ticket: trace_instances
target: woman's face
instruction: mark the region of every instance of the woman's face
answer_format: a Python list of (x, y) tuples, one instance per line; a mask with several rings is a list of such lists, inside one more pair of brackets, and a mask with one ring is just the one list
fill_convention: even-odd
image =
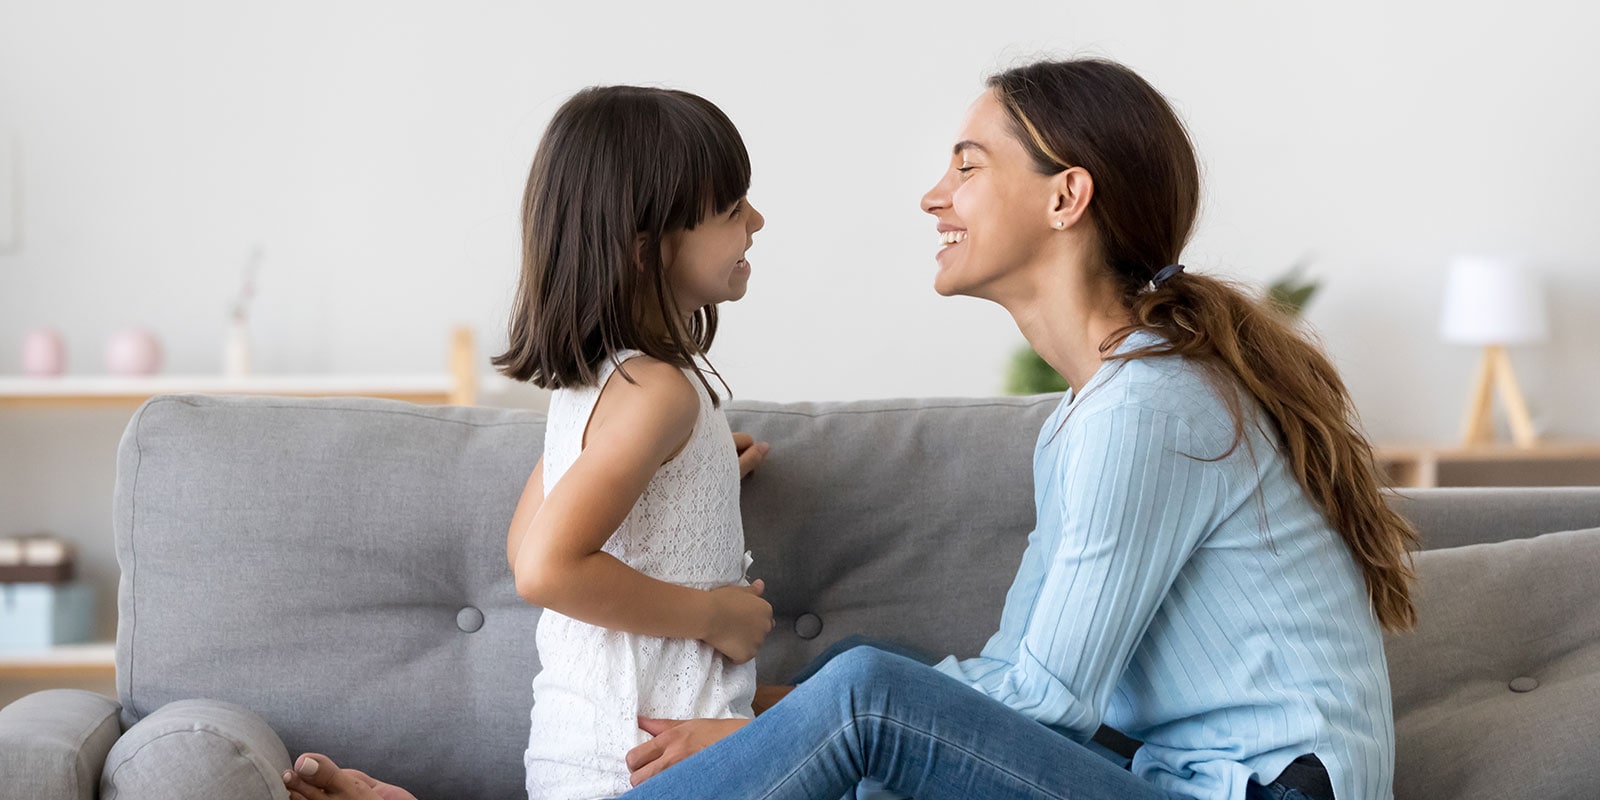
[(934, 287), (942, 296), (965, 295), (998, 300), (1006, 285), (1037, 259), (1052, 232), (1053, 176), (1038, 174), (1023, 144), (1012, 133), (1009, 115), (992, 91), (985, 91), (970, 108), (960, 130), (945, 175), (921, 200), (921, 209), (937, 218), (940, 243)]

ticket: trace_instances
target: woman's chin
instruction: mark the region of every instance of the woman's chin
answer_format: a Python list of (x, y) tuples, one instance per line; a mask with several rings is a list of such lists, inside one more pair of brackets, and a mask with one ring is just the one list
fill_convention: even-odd
[(939, 295), (947, 297), (961, 296), (968, 294), (967, 287), (956, 273), (949, 267), (942, 265), (934, 277), (933, 288)]

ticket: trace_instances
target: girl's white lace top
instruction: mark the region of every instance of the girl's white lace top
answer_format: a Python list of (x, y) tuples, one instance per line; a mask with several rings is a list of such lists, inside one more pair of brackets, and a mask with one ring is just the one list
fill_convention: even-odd
[[(630, 634), (596, 627), (545, 609), (535, 634), (542, 671), (534, 678), (530, 737), (525, 759), (529, 800), (573, 800), (614, 797), (630, 789), (625, 752), (651, 738), (636, 724), (639, 716), (672, 719), (750, 717), (755, 684), (754, 663), (734, 665), (704, 642)], [(679, 454), (658, 470), (623, 522), (602, 549), (650, 577), (700, 589), (743, 583), (747, 565), (740, 512), (740, 473), (727, 419), (692, 370), (684, 370), (702, 403), (694, 432)], [(548, 411), (544, 453), (544, 488), (547, 496), (579, 456), (588, 422), (601, 391), (620, 364), (640, 353), (626, 350), (602, 366), (595, 387), (554, 390)]]

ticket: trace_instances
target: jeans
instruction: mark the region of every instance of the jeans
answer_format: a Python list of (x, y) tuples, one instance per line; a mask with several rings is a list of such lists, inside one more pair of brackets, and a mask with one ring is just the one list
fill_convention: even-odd
[(1167, 794), (1073, 740), (912, 659), (870, 647), (856, 647), (832, 659), (781, 702), (728, 738), (672, 767), (623, 796), (632, 800), (696, 800), (707, 797), (800, 800), (840, 798), (868, 778), (891, 791), (923, 800), (969, 800), (973, 798), (1070, 798), (1077, 800), (1172, 800)]
[[(629, 800), (696, 800), (707, 797), (798, 800), (914, 797), (918, 800), (969, 800), (973, 798), (1070, 798), (1074, 800), (1172, 800), (1176, 797), (1132, 775), (1118, 757), (1097, 745), (1079, 743), (930, 668), (924, 655), (886, 644), (849, 638), (837, 644), (794, 679), (799, 683), (790, 695), (730, 737), (664, 771), (623, 796)], [(1310, 800), (1304, 794), (1281, 786), (1251, 784), (1246, 800)]]

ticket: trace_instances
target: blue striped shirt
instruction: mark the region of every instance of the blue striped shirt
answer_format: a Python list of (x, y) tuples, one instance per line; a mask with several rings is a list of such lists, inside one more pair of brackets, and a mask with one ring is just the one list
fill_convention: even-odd
[[(1325, 764), (1339, 800), (1385, 800), (1392, 797), (1393, 731), (1390, 690), (1379, 625), (1349, 549), (1290, 473), (1265, 414), (1245, 396), (1246, 440), (1225, 459), (1235, 434), (1225, 401), (1198, 366), (1180, 357), (1105, 362), (1079, 393), (1069, 393), (1040, 432), (1034, 458), (1036, 525), (1004, 605), (1001, 625), (976, 659), (946, 658), (937, 668), (1032, 718), (1086, 741), (1102, 722), (1144, 742), (1131, 767), (1141, 777), (1178, 795), (1220, 800), (1243, 799), (1248, 781), (1271, 782), (1295, 757), (1312, 752)], [(1125, 340), (1120, 352), (1160, 341), (1142, 331)]]

